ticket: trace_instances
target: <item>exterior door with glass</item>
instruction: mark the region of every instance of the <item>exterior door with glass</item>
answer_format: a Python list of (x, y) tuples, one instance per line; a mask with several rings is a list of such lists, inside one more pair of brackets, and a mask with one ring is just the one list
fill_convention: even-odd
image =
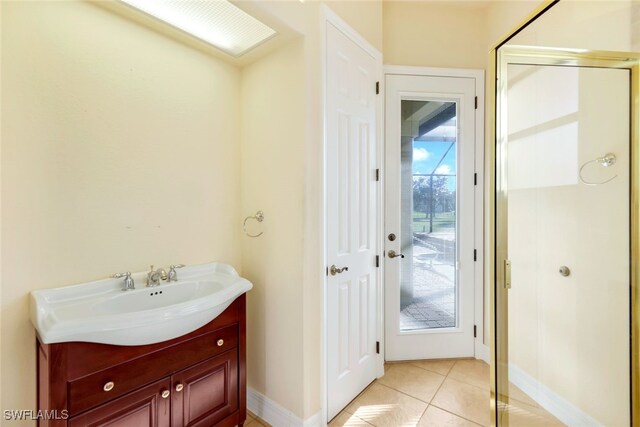
[(387, 74), (386, 78), (385, 251), (385, 360), (403, 360), (474, 356), (474, 191), (475, 155), (475, 79), (471, 78)]

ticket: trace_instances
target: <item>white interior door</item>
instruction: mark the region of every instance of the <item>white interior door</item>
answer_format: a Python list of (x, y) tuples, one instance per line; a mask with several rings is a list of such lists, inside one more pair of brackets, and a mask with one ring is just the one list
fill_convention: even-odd
[(328, 419), (331, 419), (376, 378), (376, 332), (378, 283), (375, 262), (377, 239), (377, 194), (375, 171), (377, 163), (376, 146), (376, 79), (379, 66), (377, 61), (332, 24), (327, 22), (326, 141), (327, 267), (327, 349)]
[(385, 202), (385, 360), (403, 360), (474, 356), (474, 258), (475, 82), (473, 78), (402, 75), (386, 75)]

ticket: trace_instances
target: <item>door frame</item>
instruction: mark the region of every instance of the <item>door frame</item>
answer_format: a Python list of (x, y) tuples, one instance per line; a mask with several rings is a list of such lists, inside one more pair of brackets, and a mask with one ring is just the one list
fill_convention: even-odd
[[(477, 98), (477, 107), (475, 111), (475, 121), (474, 128), (475, 136), (474, 159), (475, 171), (477, 178), (474, 194), (474, 247), (477, 251), (476, 261), (474, 265), (474, 325), (476, 325), (476, 335), (474, 339), (474, 357), (489, 363), (490, 359), (490, 352), (489, 343), (484, 344), (485, 316), (489, 311), (489, 306), (485, 302), (485, 293), (483, 277), (484, 273), (484, 235), (483, 231), (484, 221), (484, 176), (485, 96), (484, 69), (465, 69), (386, 65), (384, 65), (384, 79), (388, 75), (409, 75), (425, 77), (437, 77), (470, 78), (475, 80), (475, 91)], [(381, 355), (385, 353), (384, 332), (381, 342)], [(383, 332), (385, 323), (383, 305), (381, 315)], [(386, 120), (386, 110), (382, 126), (382, 132), (385, 132)], [(382, 85), (381, 95), (385, 96), (386, 87)], [(384, 241), (384, 217), (381, 236)], [(383, 275), (382, 288), (386, 288)], [(384, 262), (380, 265), (384, 266)]]
[[(320, 414), (320, 422), (323, 427), (328, 423), (328, 342), (328, 322), (327, 309), (328, 305), (326, 288), (328, 284), (327, 267), (327, 205), (326, 182), (329, 165), (327, 161), (327, 104), (327, 25), (331, 24), (339, 30), (348, 38), (376, 60), (375, 76), (379, 84), (380, 90), (375, 101), (376, 115), (376, 139), (377, 167), (379, 171), (383, 163), (384, 147), (382, 135), (383, 129), (382, 53), (374, 47), (345, 21), (341, 18), (327, 6), (323, 4), (320, 7), (320, 57), (321, 83), (320, 87), (321, 99), (322, 158), (321, 181), (322, 201), (319, 214), (322, 227), (322, 262), (321, 269), (322, 273), (320, 319), (321, 332), (320, 359), (321, 363), (320, 382), (321, 403)], [(384, 336), (383, 321), (381, 317), (383, 313), (382, 307), (384, 294), (383, 279), (383, 263), (381, 262), (376, 272), (378, 287), (376, 294), (377, 302), (376, 340), (382, 344)], [(377, 190), (376, 228), (377, 234), (375, 241), (375, 252), (382, 255), (383, 219), (384, 195), (381, 177)], [(377, 378), (384, 376), (384, 353), (382, 349), (377, 356), (376, 364)]]
[[(499, 401), (498, 390), (508, 386), (508, 303), (503, 264), (508, 257), (508, 224), (507, 201), (508, 197), (507, 174), (503, 166), (507, 163), (506, 122), (502, 110), (507, 104), (507, 87), (504, 81), (508, 64), (558, 65), (576, 67), (595, 67), (613, 69), (625, 69), (630, 71), (630, 92), (629, 96), (630, 110), (629, 148), (630, 152), (630, 213), (630, 265), (629, 297), (630, 323), (630, 394), (631, 426), (640, 426), (640, 241), (640, 54), (636, 53), (536, 47), (512, 45), (505, 46), (507, 40), (492, 50), (496, 78), (494, 82), (495, 97), (492, 107), (495, 119), (491, 135), (495, 145), (490, 161), (495, 179), (491, 191), (495, 204), (492, 214), (493, 224), (491, 231), (496, 238), (490, 255), (493, 259), (494, 281), (491, 291), (492, 312), (491, 317), (492, 355), (491, 374), (492, 378), (491, 393), (492, 422), (496, 425), (509, 425), (507, 412), (498, 423), (500, 412), (498, 408)], [(547, 9), (557, 3), (552, 1)]]

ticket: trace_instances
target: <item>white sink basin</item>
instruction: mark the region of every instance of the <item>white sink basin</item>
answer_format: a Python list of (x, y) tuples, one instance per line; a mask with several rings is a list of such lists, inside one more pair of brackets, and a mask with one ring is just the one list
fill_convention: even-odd
[(109, 279), (71, 286), (35, 291), (31, 292), (31, 319), (42, 341), (47, 344), (52, 343), (79, 341), (121, 345), (144, 345), (172, 339), (188, 333), (208, 323), (220, 314), (239, 296), (252, 288), (252, 284), (242, 277), (229, 265), (217, 263), (182, 268), (178, 272), (178, 281), (151, 287), (145, 287), (146, 272), (132, 274), (136, 284), (136, 290), (123, 291), (123, 279)]

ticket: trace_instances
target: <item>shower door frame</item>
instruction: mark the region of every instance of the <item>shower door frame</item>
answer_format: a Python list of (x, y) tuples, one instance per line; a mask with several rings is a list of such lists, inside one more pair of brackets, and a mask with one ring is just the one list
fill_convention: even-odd
[(495, 96), (495, 126), (493, 130), (495, 150), (492, 157), (495, 175), (494, 188), (495, 201), (492, 226), (494, 238), (493, 257), (493, 283), (491, 299), (492, 309), (491, 333), (494, 338), (491, 353), (491, 405), (493, 425), (509, 425), (507, 411), (500, 418), (499, 401), (509, 396), (498, 396), (497, 392), (508, 387), (508, 305), (504, 263), (508, 258), (508, 220), (507, 203), (508, 199), (506, 122), (507, 88), (506, 75), (507, 65), (512, 64), (575, 67), (591, 67), (630, 70), (630, 127), (629, 131), (630, 169), (630, 287), (630, 412), (631, 426), (640, 427), (640, 289), (640, 170), (640, 54), (635, 53), (562, 49), (522, 46), (500, 46), (491, 52), (495, 57), (496, 86)]

